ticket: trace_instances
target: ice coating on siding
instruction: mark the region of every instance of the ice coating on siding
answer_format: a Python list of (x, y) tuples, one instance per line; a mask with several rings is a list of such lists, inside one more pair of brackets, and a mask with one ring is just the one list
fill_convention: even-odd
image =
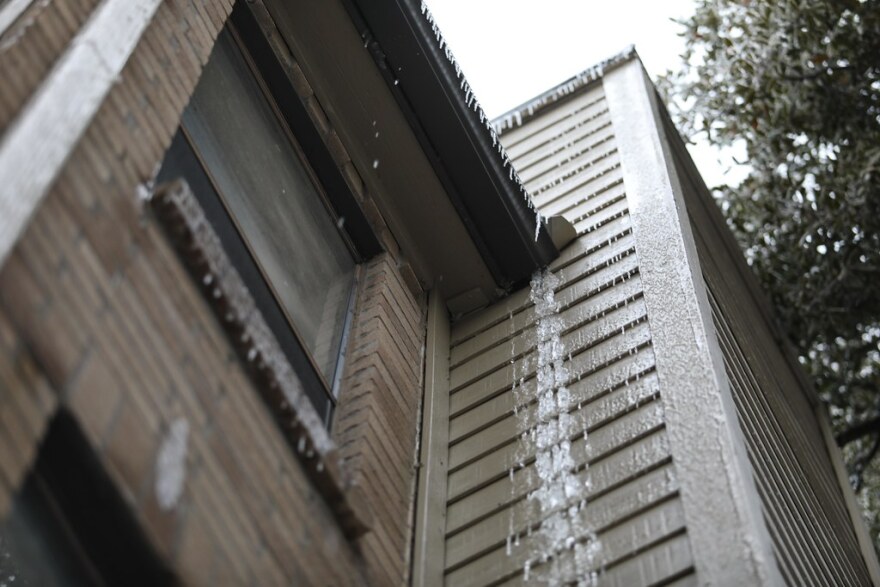
[(166, 511), (175, 508), (182, 494), (186, 476), (186, 460), (188, 449), (189, 424), (185, 418), (178, 418), (171, 425), (162, 443), (156, 462), (156, 475), (155, 488), (156, 498), (160, 508)]
[(506, 131), (522, 126), (524, 122), (549, 106), (574, 93), (583, 87), (597, 80), (601, 79), (607, 70), (637, 56), (635, 45), (630, 45), (622, 51), (588, 68), (562, 83), (520, 106), (494, 119), (490, 124), (497, 137)]
[[(581, 512), (587, 504), (584, 497), (589, 487), (575, 475), (576, 465), (571, 453), (571, 438), (581, 433), (588, 444), (585, 422), (570, 413), (573, 402), (566, 384), (571, 377), (564, 363), (568, 354), (560, 337), (564, 326), (555, 292), (560, 284), (559, 278), (547, 269), (534, 273), (531, 282), (530, 300), (535, 304), (536, 383), (537, 414), (535, 427), (523, 431), (537, 447), (535, 470), (539, 478), (538, 487), (528, 494), (528, 499), (538, 503), (541, 513), (541, 524), (534, 532), (533, 548), (524, 567), (524, 578), (550, 584), (558, 584), (570, 577), (577, 577), (580, 586), (596, 585), (598, 578), (593, 565), (602, 546)], [(574, 557), (558, 557), (566, 551), (573, 551)]]
[[(530, 209), (535, 210), (534, 204), (521, 179), (513, 166), (509, 156), (498, 137), (497, 128), (489, 118), (478, 101), (474, 92), (464, 76), (460, 66), (454, 56), (426, 3), (421, 1), (421, 12), (431, 27), (439, 48), (443, 51), (446, 58), (454, 68), (465, 105), (477, 114), (480, 122), (492, 138), (492, 143), (502, 160), (504, 168), (508, 170), (509, 179), (515, 183)], [(540, 231), (540, 227), (545, 224), (546, 219), (536, 212), (535, 216), (536, 226), (536, 236)]]

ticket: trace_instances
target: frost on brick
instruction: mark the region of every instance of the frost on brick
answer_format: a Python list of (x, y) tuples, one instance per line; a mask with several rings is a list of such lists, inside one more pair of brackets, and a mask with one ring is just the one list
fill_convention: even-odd
[(168, 511), (175, 508), (182, 494), (186, 476), (186, 461), (188, 446), (189, 423), (185, 418), (179, 418), (172, 423), (161, 445), (156, 464), (156, 476), (155, 489), (157, 501), (161, 509)]

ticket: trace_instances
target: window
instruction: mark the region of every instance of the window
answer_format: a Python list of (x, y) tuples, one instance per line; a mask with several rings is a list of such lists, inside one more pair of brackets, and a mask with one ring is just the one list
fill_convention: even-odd
[(237, 23), (250, 13), (239, 5), (234, 24), (222, 31), (182, 119), (181, 128), (165, 158), (158, 181), (185, 177), (219, 236), (230, 259), (241, 274), (320, 415), (329, 423), (342, 367), (342, 351), (354, 297), (358, 252), (336, 213), (325, 188), (290, 129), (275, 94), (269, 86), (263, 68), (246, 47)]
[(175, 580), (142, 533), (130, 509), (116, 489), (73, 416), (62, 408), (51, 422), (35, 463), (14, 500), (10, 511), (0, 528), (0, 584), (10, 587), (72, 585), (174, 585)]

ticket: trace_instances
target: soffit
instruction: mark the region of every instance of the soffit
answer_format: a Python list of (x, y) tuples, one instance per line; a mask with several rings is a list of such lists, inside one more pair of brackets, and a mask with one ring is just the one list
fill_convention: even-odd
[(314, 0), (265, 0), (266, 4), (284, 38), (312, 86), (332, 125), (346, 147), (367, 188), (421, 282), (428, 288), (437, 286), (446, 300), (467, 292), (484, 302), (498, 297), (496, 283), (444, 189), (424, 152), (341, 2)]
[(536, 214), (532, 203), (456, 61), (426, 6), (416, 0), (343, 0), (380, 71), (421, 144), (441, 182), (498, 284), (505, 288), (527, 281), (538, 267), (545, 266), (559, 255), (542, 219)]

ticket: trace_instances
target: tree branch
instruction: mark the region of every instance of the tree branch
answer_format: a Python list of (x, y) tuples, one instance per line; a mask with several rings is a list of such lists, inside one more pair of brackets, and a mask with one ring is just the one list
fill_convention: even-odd
[(880, 431), (880, 414), (874, 417), (854, 425), (836, 436), (836, 440), (839, 446), (842, 447), (869, 434)]
[(861, 490), (864, 482), (864, 472), (866, 468), (877, 454), (880, 452), (880, 434), (878, 434), (870, 450), (857, 461), (855, 465), (855, 471), (857, 476), (855, 486), (854, 488), (857, 492)]
[(853, 69), (853, 65), (848, 65), (844, 66), (829, 66), (821, 68), (811, 72), (798, 75), (790, 74), (783, 74), (779, 77), (788, 81), (804, 81), (813, 80), (825, 75), (833, 75), (836, 73)]

